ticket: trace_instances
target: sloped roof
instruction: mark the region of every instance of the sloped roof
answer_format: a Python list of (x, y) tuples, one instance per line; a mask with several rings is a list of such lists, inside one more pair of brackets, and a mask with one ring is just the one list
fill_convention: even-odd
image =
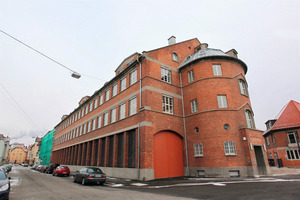
[(204, 48), (206, 49), (202, 49), (191, 55), (187, 56), (177, 69), (179, 69), (183, 68), (185, 66), (198, 60), (204, 59), (207, 58), (218, 58), (234, 60), (242, 65), (245, 71), (246, 74), (247, 70), (247, 65), (241, 60), (237, 58), (235, 58), (225, 53), (221, 50), (220, 49)]
[(291, 100), (288, 104), (283, 107), (283, 108), (279, 113), (276, 118), (277, 120), (271, 128), (264, 133), (265, 134), (269, 133), (271, 131), (283, 129), (286, 129), (296, 127), (300, 127), (300, 103), (297, 102), (293, 100)]

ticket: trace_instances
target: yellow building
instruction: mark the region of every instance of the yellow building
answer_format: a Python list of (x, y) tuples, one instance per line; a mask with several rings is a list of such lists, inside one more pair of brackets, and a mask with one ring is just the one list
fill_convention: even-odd
[(11, 150), (9, 160), (10, 163), (18, 164), (21, 163), (25, 163), (27, 159), (27, 152), (28, 152), (26, 148), (24, 147), (26, 146), (21, 145), (19, 146), (18, 146)]

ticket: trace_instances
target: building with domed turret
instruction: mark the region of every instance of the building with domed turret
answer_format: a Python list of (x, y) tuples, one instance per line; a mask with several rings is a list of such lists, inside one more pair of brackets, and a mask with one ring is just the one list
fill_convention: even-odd
[(197, 38), (178, 43), (173, 35), (169, 40), (169, 46), (130, 55), (115, 69), (116, 76), (106, 83), (91, 96), (87, 96), (84, 101), (80, 101), (78, 106), (55, 127), (51, 162), (69, 165), (72, 170), (77, 170), (85, 166), (99, 166), (109, 176), (145, 180), (170, 177), (186, 176), (203, 177), (226, 177), (263, 175), (268, 174), (267, 157), (262, 131), (255, 129), (254, 115), (248, 91), (248, 84), (245, 77), (248, 67), (237, 55), (237, 51), (233, 49), (226, 52), (218, 49), (208, 48), (207, 43), (200, 43)]

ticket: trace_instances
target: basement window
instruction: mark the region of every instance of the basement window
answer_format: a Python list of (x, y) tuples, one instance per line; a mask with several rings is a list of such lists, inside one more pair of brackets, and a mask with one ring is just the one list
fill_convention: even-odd
[(197, 173), (198, 177), (205, 177), (205, 171), (203, 170), (197, 170)]
[(240, 177), (240, 171), (238, 170), (231, 170), (233, 171), (229, 171), (230, 178), (231, 177)]

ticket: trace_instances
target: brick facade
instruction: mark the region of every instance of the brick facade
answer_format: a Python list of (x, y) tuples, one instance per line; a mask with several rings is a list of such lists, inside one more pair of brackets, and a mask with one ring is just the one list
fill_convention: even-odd
[[(199, 176), (202, 172), (206, 176), (219, 176), (226, 177), (237, 173), (241, 176), (249, 176), (269, 173), (266, 165), (267, 159), (262, 132), (255, 129), (251, 105), (248, 93), (241, 94), (241, 80), (244, 85), (244, 90), (248, 90), (245, 78), (247, 68), (246, 64), (239, 60), (233, 50), (226, 54), (220, 50), (210, 49), (196, 39), (185, 41), (157, 49), (133, 54), (124, 60), (116, 71), (116, 76), (97, 91), (90, 97), (81, 100), (79, 107), (62, 120), (55, 128), (52, 162), (70, 165), (70, 169), (77, 169), (81, 166), (101, 166), (107, 175), (112, 176), (145, 180), (167, 177), (188, 175)], [(212, 65), (221, 65), (221, 75), (214, 75)], [(201, 144), (202, 149), (197, 149), (203, 154), (195, 156), (195, 144)], [(225, 107), (221, 107), (218, 98), (226, 98)], [(117, 83), (117, 95), (112, 91)], [(105, 101), (105, 95), (109, 92), (109, 100)], [(193, 80), (189, 80), (190, 75), (193, 69)], [(176, 156), (175, 152), (180, 152), (183, 156)], [(184, 163), (179, 166), (169, 163)], [(126, 89), (121, 85), (126, 82)], [(194, 106), (192, 111), (192, 100)], [(106, 117), (108, 121), (105, 126)]]

